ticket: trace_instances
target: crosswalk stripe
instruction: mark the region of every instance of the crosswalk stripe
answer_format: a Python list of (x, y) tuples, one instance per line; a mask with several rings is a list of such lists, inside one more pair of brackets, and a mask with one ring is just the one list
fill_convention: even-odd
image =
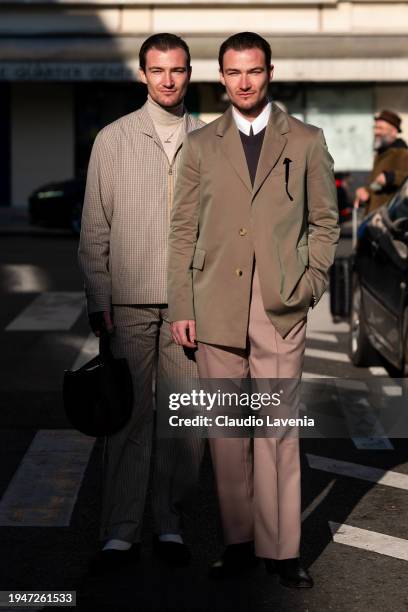
[(343, 322), (334, 324), (330, 309), (330, 299), (329, 292), (326, 292), (321, 298), (317, 306), (309, 310), (307, 321), (307, 327), (309, 331), (326, 332), (333, 333), (334, 328), (337, 333), (348, 333), (349, 329), (349, 323)]
[(329, 458), (312, 454), (306, 454), (310, 468), (344, 476), (351, 477), (391, 487), (408, 490), (408, 475), (389, 470), (385, 470), (369, 466), (358, 464), (351, 462)]
[(35, 265), (29, 264), (0, 264), (0, 273), (5, 275), (5, 287), (7, 287), (7, 293), (40, 293), (46, 291), (49, 286), (49, 276), (46, 270)]
[(379, 366), (368, 367), (369, 372), (374, 376), (379, 376), (388, 377), (389, 376), (387, 372), (383, 367)]
[(331, 530), (334, 542), (373, 552), (392, 557), (408, 561), (408, 540), (403, 539), (388, 535), (344, 524), (329, 521), (329, 525)]
[(87, 338), (84, 343), (72, 366), (71, 370), (77, 370), (94, 357), (98, 354), (99, 350), (99, 340), (92, 332)]
[(29, 527), (55, 527), (68, 526), (76, 500), (95, 440), (74, 430), (39, 430), (31, 443), (0, 502), (0, 526)]
[(383, 385), (382, 389), (385, 395), (389, 397), (397, 397), (402, 396), (402, 388), (401, 386), (393, 385)]
[(83, 292), (45, 292), (38, 296), (6, 327), (6, 331), (54, 331), (58, 330), (63, 331), (69, 330), (79, 317), (85, 304)]
[(325, 379), (334, 378), (332, 377), (327, 375), (309, 372), (303, 371), (302, 374), (302, 379), (319, 379), (317, 378)]
[(333, 479), (313, 501), (309, 505), (302, 513), (301, 518), (302, 522), (306, 520), (314, 511), (318, 506), (327, 496), (337, 480)]
[(345, 363), (350, 363), (349, 357), (346, 353), (316, 349), (307, 347), (305, 350), (305, 356), (309, 357), (323, 359), (321, 360), (337, 361)]
[(338, 338), (333, 334), (321, 332), (317, 332), (311, 331), (312, 332), (307, 332), (307, 339), (313, 340), (330, 343), (335, 344), (333, 343), (338, 343)]
[(366, 393), (368, 391), (368, 387), (367, 382), (359, 379), (350, 379), (340, 378), (336, 380), (336, 387), (339, 389), (344, 389), (348, 391), (362, 391)]
[(393, 450), (394, 447), (389, 439), (385, 436), (358, 437), (353, 437), (352, 439), (354, 444), (357, 449), (362, 450)]
[[(339, 394), (342, 411), (347, 423), (348, 427), (350, 433), (354, 433), (351, 438), (355, 447), (360, 450), (391, 450), (394, 448), (387, 436), (380, 421), (377, 418), (373, 409), (368, 401), (367, 397), (360, 397), (351, 402), (350, 399)], [(364, 390), (363, 384), (367, 390), (368, 388), (363, 381), (346, 381), (354, 385), (348, 388), (358, 391), (360, 387)], [(365, 435), (368, 433), (372, 435)]]

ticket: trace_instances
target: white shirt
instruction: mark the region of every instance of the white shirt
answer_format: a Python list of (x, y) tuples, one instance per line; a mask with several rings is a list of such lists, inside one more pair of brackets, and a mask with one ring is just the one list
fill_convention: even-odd
[(251, 122), (246, 119), (232, 106), (232, 111), (234, 119), (238, 129), (245, 134), (249, 136), (251, 125), (254, 135), (258, 133), (264, 129), (267, 125), (271, 111), (271, 102), (268, 102), (260, 114)]

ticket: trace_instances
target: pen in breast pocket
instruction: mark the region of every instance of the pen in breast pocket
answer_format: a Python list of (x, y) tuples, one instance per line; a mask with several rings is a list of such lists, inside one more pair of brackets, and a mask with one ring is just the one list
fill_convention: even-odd
[(283, 162), (285, 166), (285, 186), (286, 192), (290, 200), (293, 201), (293, 198), (289, 192), (289, 172), (290, 164), (292, 160), (286, 157)]

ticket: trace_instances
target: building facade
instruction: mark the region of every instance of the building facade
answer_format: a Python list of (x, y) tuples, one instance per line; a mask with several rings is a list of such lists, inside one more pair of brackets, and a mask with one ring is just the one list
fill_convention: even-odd
[(218, 79), (217, 57), (219, 45), (231, 33), (244, 30), (257, 31), (271, 42), (275, 72), (270, 94), (297, 117), (323, 128), (338, 171), (367, 172), (372, 164), (372, 128), (374, 112), (386, 107), (403, 115), (404, 136), (408, 138), (408, 3), (396, 1), (288, 0), (284, 3), (273, 0), (225, 0), (208, 3), (198, 0), (152, 0), (3, 0), (0, 6), (0, 158), (3, 170), (0, 174), (0, 205), (25, 207), (30, 193), (43, 184), (83, 175), (86, 171), (91, 146), (97, 131), (115, 118), (140, 106), (145, 100), (145, 88), (137, 81), (138, 53), (142, 41), (152, 33), (167, 31), (183, 35), (191, 49), (193, 68), (192, 81), (187, 102), (189, 110), (209, 121), (223, 111), (227, 103)]

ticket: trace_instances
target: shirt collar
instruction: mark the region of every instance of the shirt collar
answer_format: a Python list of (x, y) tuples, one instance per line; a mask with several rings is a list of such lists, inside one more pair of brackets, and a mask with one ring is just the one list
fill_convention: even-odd
[(236, 124), (238, 129), (245, 134), (249, 135), (251, 125), (254, 135), (258, 133), (264, 129), (267, 125), (271, 111), (271, 102), (269, 101), (265, 107), (259, 115), (251, 122), (246, 119), (232, 106), (232, 113)]

